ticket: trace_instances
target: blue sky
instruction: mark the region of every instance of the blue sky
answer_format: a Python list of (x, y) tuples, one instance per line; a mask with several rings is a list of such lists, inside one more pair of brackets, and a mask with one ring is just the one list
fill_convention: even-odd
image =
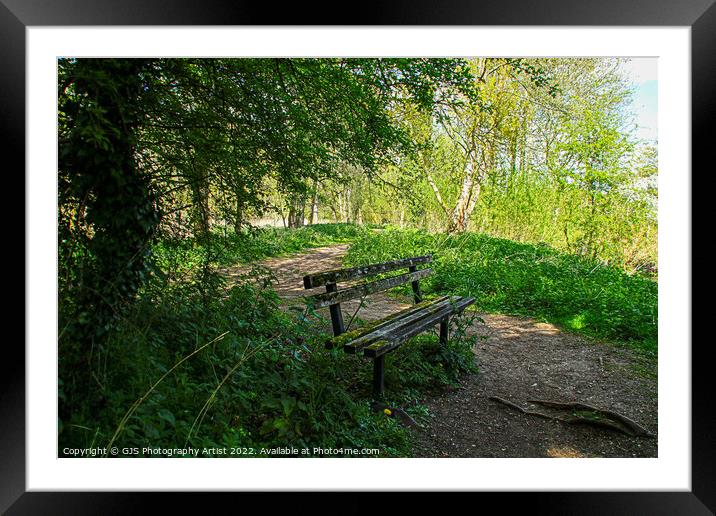
[(658, 95), (657, 58), (630, 58), (621, 65), (625, 75), (635, 88), (631, 109), (636, 115), (636, 122), (638, 126), (636, 134), (638, 138), (651, 141), (656, 144), (657, 138), (657, 123)]

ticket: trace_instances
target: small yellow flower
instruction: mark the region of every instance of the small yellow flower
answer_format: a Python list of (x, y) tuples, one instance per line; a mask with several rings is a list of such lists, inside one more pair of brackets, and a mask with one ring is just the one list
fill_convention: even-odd
[(390, 409), (386, 408), (385, 408), (383, 412), (387, 415), (390, 416), (392, 413)]

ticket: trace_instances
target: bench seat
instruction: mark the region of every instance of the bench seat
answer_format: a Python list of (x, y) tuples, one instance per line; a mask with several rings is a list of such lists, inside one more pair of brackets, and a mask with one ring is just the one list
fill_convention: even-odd
[(450, 316), (461, 312), (468, 306), (475, 302), (474, 298), (455, 296), (444, 296), (433, 300), (422, 302), (409, 308), (374, 322), (370, 323), (362, 328), (334, 337), (327, 342), (327, 348), (342, 346), (347, 353), (355, 354), (363, 351), (364, 356), (373, 357), (378, 357), (396, 348), (405, 341), (435, 325)]

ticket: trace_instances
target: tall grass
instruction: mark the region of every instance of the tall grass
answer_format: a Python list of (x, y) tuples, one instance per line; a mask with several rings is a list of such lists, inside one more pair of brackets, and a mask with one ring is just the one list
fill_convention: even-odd
[(476, 305), (480, 310), (532, 316), (558, 324), (570, 330), (599, 338), (625, 342), (644, 350), (655, 352), (657, 348), (657, 283), (650, 278), (628, 273), (619, 268), (605, 265), (596, 260), (563, 253), (545, 245), (524, 244), (474, 233), (451, 236), (412, 229), (389, 228), (383, 231), (362, 235), (351, 245), (346, 262), (355, 265), (429, 253), (434, 255), (433, 274), (426, 282), (426, 291), (443, 294), (448, 293), (477, 297)]

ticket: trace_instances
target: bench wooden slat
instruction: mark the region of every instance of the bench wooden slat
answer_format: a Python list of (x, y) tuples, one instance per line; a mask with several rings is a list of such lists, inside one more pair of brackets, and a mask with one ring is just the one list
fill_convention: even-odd
[(402, 268), (407, 268), (417, 265), (432, 262), (432, 255), (423, 256), (394, 260), (382, 263), (343, 269), (338, 269), (304, 276), (303, 280), (305, 289), (309, 289), (325, 285), (328, 283), (334, 283), (378, 274), (391, 271)]
[(390, 334), (394, 331), (435, 313), (450, 305), (451, 302), (455, 302), (458, 298), (446, 297), (423, 306), (418, 310), (409, 313), (402, 317), (393, 320), (374, 329), (370, 332), (351, 341), (344, 344), (343, 349), (349, 353), (356, 353), (360, 350), (378, 340), (384, 339), (386, 335)]
[(393, 314), (376, 321), (373, 321), (359, 328), (341, 334), (331, 338), (326, 341), (326, 346), (329, 350), (337, 346), (341, 347), (345, 344), (384, 327), (400, 318), (408, 316), (413, 313), (417, 312), (434, 303), (437, 303), (449, 298), (447, 296), (443, 296), (433, 300), (425, 301)]
[(367, 283), (346, 289), (334, 292), (327, 292), (306, 297), (306, 299), (313, 303), (314, 308), (319, 308), (336, 304), (353, 299), (366, 296), (377, 292), (389, 289), (402, 284), (420, 279), (429, 275), (433, 270), (429, 268), (410, 273), (399, 275)]
[(460, 298), (459, 302), (442, 309), (427, 317), (419, 320), (408, 327), (401, 327), (396, 332), (385, 335), (383, 339), (376, 342), (364, 348), (364, 355), (373, 358), (386, 354), (399, 346), (405, 341), (422, 332), (427, 328), (436, 324), (446, 317), (461, 312), (476, 300), (473, 298)]

